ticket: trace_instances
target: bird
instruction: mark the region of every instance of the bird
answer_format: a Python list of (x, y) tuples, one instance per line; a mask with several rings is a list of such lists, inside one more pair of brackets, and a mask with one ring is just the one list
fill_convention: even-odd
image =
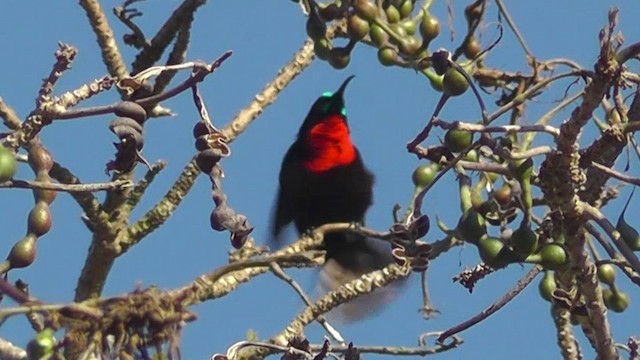
[[(366, 166), (358, 149), (352, 142), (344, 98), (344, 91), (354, 76), (346, 78), (336, 92), (324, 92), (313, 104), (302, 124), (295, 140), (284, 156), (279, 175), (279, 186), (272, 223), (272, 239), (277, 244), (281, 242), (282, 231), (288, 224), (293, 223), (298, 233), (302, 234), (324, 224), (340, 222), (350, 222), (364, 225), (365, 215), (373, 201), (374, 176)], [(389, 247), (385, 247), (381, 242), (358, 233), (349, 231), (328, 233), (324, 236), (325, 263), (320, 276), (321, 287), (331, 290), (366, 273), (383, 268), (393, 261)], [(380, 307), (375, 301), (367, 301), (368, 306), (345, 310), (345, 320), (355, 320)]]

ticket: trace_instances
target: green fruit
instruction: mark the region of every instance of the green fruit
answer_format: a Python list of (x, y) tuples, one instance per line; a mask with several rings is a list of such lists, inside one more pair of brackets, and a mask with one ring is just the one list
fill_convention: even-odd
[(440, 31), (440, 26), (439, 22), (436, 17), (432, 16), (429, 12), (424, 12), (422, 20), (420, 24), (420, 33), (424, 41), (427, 45), (429, 43), (439, 35)]
[(369, 33), (370, 29), (369, 23), (356, 15), (353, 15), (349, 17), (347, 25), (347, 32), (353, 40), (360, 40), (366, 36)]
[(494, 269), (499, 269), (506, 266), (513, 261), (513, 255), (508, 247), (506, 247), (502, 241), (496, 238), (484, 236), (478, 240), (478, 249), (480, 257), (484, 263)]
[(531, 209), (533, 205), (533, 199), (531, 185), (531, 178), (533, 174), (533, 170), (534, 164), (532, 158), (528, 158), (523, 160), (517, 161), (515, 163), (515, 168), (511, 171), (520, 184), (522, 189), (522, 198), (526, 209)]
[(369, 37), (370, 35), (371, 40), (375, 45), (379, 47), (384, 45), (388, 42), (389, 36), (381, 27), (373, 23), (370, 26)]
[(445, 135), (444, 140), (444, 144), (448, 150), (455, 153), (463, 151), (471, 145), (473, 140), (473, 133), (465, 130), (453, 129), (449, 129)]
[(480, 44), (477, 39), (473, 36), (464, 44), (463, 51), (464, 54), (467, 59), (471, 60), (475, 59), (482, 50)]
[(32, 264), (35, 259), (36, 255), (36, 243), (37, 237), (33, 234), (29, 234), (17, 242), (12, 248), (7, 258), (9, 261), (11, 269), (19, 268), (23, 268), (28, 266)]
[(402, 18), (406, 18), (410, 16), (412, 13), (414, 9), (414, 2), (411, 0), (405, 0), (405, 1), (401, 3), (401, 5), (399, 9), (400, 15)]
[(599, 281), (607, 285), (611, 286), (614, 284), (615, 280), (615, 268), (613, 265), (609, 264), (602, 264), (597, 267), (597, 274)]
[(471, 243), (477, 243), (479, 239), (483, 237), (486, 233), (486, 224), (485, 220), (475, 209), (470, 209), (463, 214), (460, 219), (457, 226), (457, 230), (462, 240)]
[(539, 293), (542, 298), (547, 301), (551, 301), (553, 293), (557, 287), (555, 279), (553, 272), (549, 271), (545, 271), (542, 279), (539, 283), (538, 287)]
[[(57, 195), (57, 191), (53, 190), (33, 189), (34, 199), (36, 202), (41, 201), (46, 202), (44, 203), (50, 204), (54, 201)], [(48, 183), (54, 182), (48, 174), (47, 172), (38, 172), (35, 180), (39, 182)]]
[[(493, 195), (495, 200), (496, 200), (501, 207), (505, 207), (511, 204), (512, 198), (512, 190), (510, 186), (506, 184), (503, 185), (503, 186), (495, 190)], [(492, 174), (496, 174), (494, 173), (489, 173)]]
[(415, 37), (411, 36), (406, 36), (398, 45), (400, 52), (410, 58), (417, 58), (417, 56), (420, 52), (421, 48), (421, 44), (419, 40)]
[(461, 95), (466, 92), (469, 87), (469, 83), (463, 74), (454, 67), (450, 67), (444, 75), (443, 80), (443, 93), (449, 96), (457, 96)]
[(538, 244), (538, 237), (536, 233), (528, 226), (522, 225), (512, 233), (511, 240), (511, 245), (514, 251), (522, 260), (526, 259), (529, 255), (533, 254), (537, 248)]
[(417, 30), (417, 26), (416, 22), (409, 19), (409, 20), (402, 21), (399, 25), (403, 28), (407, 35), (411, 36), (415, 34)]
[(28, 233), (32, 233), (39, 237), (49, 232), (51, 228), (52, 224), (51, 212), (47, 203), (43, 201), (38, 201), (30, 212), (28, 216)]
[(439, 165), (435, 163), (429, 164), (424, 164), (417, 167), (414, 171), (412, 175), (412, 179), (414, 186), (423, 188), (429, 185), (433, 181), (439, 170)]
[(467, 20), (468, 24), (472, 24), (477, 21), (479, 21), (482, 15), (483, 7), (483, 1), (474, 1), (466, 7), (465, 8), (464, 12), (466, 20)]
[(396, 6), (390, 5), (386, 8), (385, 12), (387, 19), (388, 24), (398, 23), (401, 17), (399, 10), (395, 7)]
[(342, 47), (334, 47), (329, 51), (329, 55), (328, 60), (329, 64), (336, 69), (343, 69), (349, 65), (350, 59), (350, 52), (348, 48)]
[(430, 84), (433, 89), (439, 92), (443, 92), (443, 76), (435, 74), (433, 76), (429, 76), (428, 79)]
[(399, 24), (391, 24), (390, 23), (389, 28), (393, 33), (395, 33), (396, 37), (390, 37), (389, 40), (392, 43), (398, 45), (402, 43), (407, 36), (408, 36), (404, 27)]
[(37, 173), (41, 171), (45, 171), (48, 172), (53, 166), (53, 160), (51, 155), (49, 151), (40, 144), (35, 144), (29, 149), (28, 156), (28, 162), (33, 171)]
[(56, 344), (56, 340), (54, 336), (55, 333), (53, 329), (49, 328), (45, 328), (45, 329), (38, 333), (27, 345), (26, 350), (28, 359), (50, 359), (53, 355)]
[(490, 172), (484, 172), (485, 176), (487, 176), (488, 180), (493, 184), (494, 183), (498, 180), (500, 176), (498, 173)]
[(331, 43), (328, 39), (324, 38), (322, 38), (315, 41), (314, 42), (314, 51), (317, 57), (322, 60), (327, 60), (329, 56), (329, 53), (331, 49)]
[(625, 293), (619, 290), (613, 292), (611, 288), (608, 288), (603, 291), (603, 299), (605, 304), (607, 308), (615, 312), (619, 313), (624, 312), (629, 305), (630, 301), (629, 296)]
[(11, 180), (15, 174), (17, 169), (17, 164), (14, 153), (3, 145), (0, 143), (0, 182), (3, 182)]
[(385, 47), (378, 50), (378, 59), (380, 63), (384, 66), (392, 66), (398, 63), (399, 59), (397, 52), (392, 48), (388, 47)]
[(560, 245), (555, 243), (551, 243), (544, 246), (541, 250), (539, 254), (541, 259), (540, 263), (545, 269), (550, 270), (560, 270), (566, 267), (569, 263), (569, 259), (566, 250)]
[(378, 17), (378, 8), (372, 3), (368, 0), (355, 0), (351, 2), (353, 6), (357, 15), (363, 19), (367, 21), (372, 22)]
[(478, 162), (479, 160), (479, 156), (478, 152), (474, 149), (473, 149), (468, 152), (467, 153), (463, 159), (466, 161), (471, 162)]

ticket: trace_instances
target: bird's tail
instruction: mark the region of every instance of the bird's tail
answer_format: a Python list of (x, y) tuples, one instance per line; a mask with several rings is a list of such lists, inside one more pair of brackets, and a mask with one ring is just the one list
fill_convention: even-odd
[[(377, 240), (367, 238), (359, 234), (345, 232), (343, 233), (333, 233), (325, 235), (326, 261), (320, 275), (320, 287), (325, 291), (334, 290), (343, 284), (355, 279), (366, 273), (381, 269), (393, 262), (389, 245)], [(336, 309), (332, 316), (347, 322), (358, 320), (368, 316), (392, 301), (396, 297), (398, 290), (398, 285), (378, 289), (373, 292), (341, 306)]]

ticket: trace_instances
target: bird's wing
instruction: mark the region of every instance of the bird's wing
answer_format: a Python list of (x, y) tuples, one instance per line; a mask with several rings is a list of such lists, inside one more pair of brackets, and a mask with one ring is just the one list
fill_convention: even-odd
[(295, 153), (295, 144), (290, 147), (283, 160), (280, 172), (279, 181), (279, 188), (273, 212), (271, 233), (272, 237), (271, 242), (280, 245), (281, 241), (281, 233), (284, 227), (290, 223), (293, 219), (294, 204), (296, 200), (296, 197), (301, 185), (301, 179), (296, 179), (294, 173), (301, 173), (296, 171), (296, 167), (300, 166), (296, 158)]

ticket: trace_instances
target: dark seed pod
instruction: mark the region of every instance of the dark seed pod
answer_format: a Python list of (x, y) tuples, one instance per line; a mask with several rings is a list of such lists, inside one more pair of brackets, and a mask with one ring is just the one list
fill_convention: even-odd
[(144, 145), (144, 139), (143, 135), (139, 133), (134, 129), (130, 128), (127, 128), (120, 131), (119, 137), (122, 143), (133, 143), (137, 150), (141, 150)]
[(325, 23), (318, 14), (317, 9), (317, 5), (312, 1), (309, 3), (314, 5), (311, 6), (311, 10), (307, 19), (306, 26), (306, 30), (307, 34), (311, 39), (316, 40), (325, 37), (327, 28)]
[(322, 38), (315, 41), (314, 42), (314, 51), (317, 57), (322, 60), (327, 60), (332, 46), (331, 42), (327, 39), (326, 38)]
[(152, 83), (147, 80), (142, 83), (140, 87), (135, 90), (130, 97), (131, 100), (136, 100), (145, 98), (150, 96), (153, 95), (154, 87)]
[[(33, 189), (34, 198), (35, 202), (43, 201), (48, 204), (53, 203), (57, 195), (57, 191), (53, 190)], [(38, 172), (35, 180), (39, 182), (48, 183), (52, 183), (53, 181), (51, 177), (45, 172)]]
[(199, 153), (196, 158), (196, 162), (198, 166), (203, 173), (210, 173), (213, 167), (220, 160), (221, 156), (220, 151), (216, 149), (209, 148)]
[(118, 118), (112, 121), (109, 125), (109, 127), (113, 133), (115, 133), (123, 143), (128, 142), (134, 143), (137, 149), (140, 150), (144, 147), (144, 141), (143, 130), (142, 126), (132, 119), (122, 117), (124, 118)]
[(215, 209), (211, 212), (210, 217), (210, 225), (213, 230), (219, 231), (223, 231), (226, 229), (224, 225), (222, 223), (219, 212)]
[(210, 134), (209, 130), (204, 122), (200, 121), (199, 121), (194, 125), (193, 130), (193, 135), (196, 139), (202, 136)]
[(479, 21), (482, 15), (483, 7), (483, 2), (485, 1), (474, 1), (474, 2), (470, 4), (465, 8), (464, 13), (468, 24), (471, 25), (476, 22)]
[(128, 134), (130, 131), (122, 132), (125, 128), (131, 128), (135, 130), (140, 134), (144, 133), (143, 132), (143, 127), (137, 122), (134, 119), (126, 117), (120, 117), (115, 119), (109, 123), (109, 129), (115, 134), (119, 136), (122, 134)]
[(451, 57), (451, 53), (446, 50), (439, 50), (434, 52), (431, 56), (432, 66), (437, 75), (444, 75), (451, 67), (449, 62)]
[(336, 69), (343, 69), (349, 65), (350, 59), (350, 50), (346, 47), (335, 47), (330, 50), (328, 60), (329, 64)]
[(486, 222), (484, 218), (475, 210), (472, 208), (465, 212), (464, 212), (459, 221), (457, 226), (457, 230), (460, 236), (464, 241), (472, 243), (477, 243), (479, 239), (485, 235), (487, 231), (486, 228)]
[(527, 258), (530, 255), (534, 253), (538, 246), (538, 237), (536, 233), (530, 227), (523, 224), (517, 229), (513, 233), (511, 237), (511, 245), (515, 253), (523, 260)]
[(130, 101), (123, 101), (116, 105), (115, 109), (114, 114), (119, 117), (125, 117), (133, 119), (140, 124), (144, 123), (147, 118), (147, 114), (145, 109), (140, 105), (134, 102)]
[(37, 237), (33, 234), (27, 234), (24, 238), (17, 242), (12, 248), (7, 258), (9, 262), (12, 269), (19, 268), (23, 268), (28, 266), (32, 264), (35, 259), (37, 251), (36, 247), (36, 243)]
[(318, 13), (321, 19), (325, 21), (325, 22), (329, 22), (340, 18), (343, 14), (341, 7), (334, 3), (332, 3), (328, 5), (323, 7), (318, 7)]
[(353, 15), (349, 17), (347, 25), (347, 32), (351, 38), (351, 39), (356, 40), (360, 40), (366, 36), (369, 33), (370, 29), (369, 23), (356, 15)]
[(28, 162), (30, 166), (35, 173), (42, 171), (48, 172), (53, 166), (53, 160), (50, 152), (39, 143), (34, 145), (29, 149), (28, 156)]
[(47, 203), (43, 201), (38, 201), (30, 212), (28, 216), (28, 224), (27, 228), (28, 233), (32, 233), (39, 237), (49, 232), (52, 226), (52, 220), (51, 213), (49, 207)]
[(208, 135), (198, 137), (195, 141), (195, 148), (199, 151), (203, 151), (210, 148), (208, 140)]

